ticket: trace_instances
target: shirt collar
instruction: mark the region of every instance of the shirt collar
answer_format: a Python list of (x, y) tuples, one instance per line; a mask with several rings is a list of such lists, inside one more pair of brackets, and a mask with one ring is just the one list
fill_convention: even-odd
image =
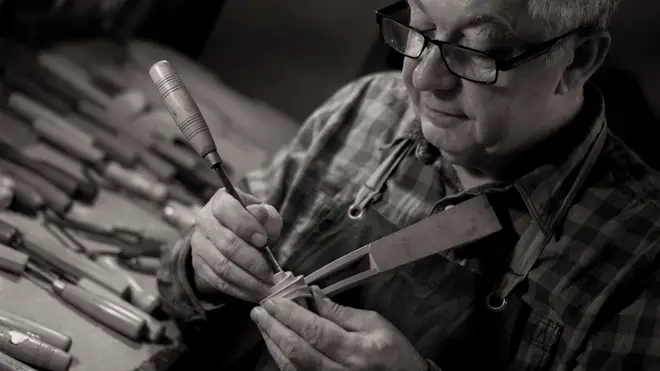
[[(523, 199), (531, 216), (542, 228), (547, 233), (555, 227), (552, 222), (560, 222), (554, 218), (558, 207), (570, 188), (571, 181), (599, 134), (607, 129), (605, 119), (605, 106), (602, 94), (596, 87), (589, 83), (585, 87), (583, 107), (576, 117), (558, 133), (536, 147), (535, 152), (558, 153), (557, 157), (536, 168), (513, 182), (486, 187), (483, 191), (494, 188), (505, 189), (515, 188)], [(424, 139), (421, 130), (420, 122), (417, 116), (413, 105), (409, 103), (409, 107), (404, 114), (403, 121), (395, 134), (395, 139), (416, 139), (415, 156), (426, 165), (432, 165), (442, 171), (454, 171), (451, 167), (443, 163), (438, 150)], [(567, 157), (555, 149), (568, 146), (572, 148)]]

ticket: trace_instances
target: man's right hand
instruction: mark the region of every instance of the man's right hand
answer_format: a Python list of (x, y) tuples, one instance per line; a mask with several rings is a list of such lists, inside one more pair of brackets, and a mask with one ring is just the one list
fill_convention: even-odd
[(191, 240), (192, 264), (194, 270), (195, 284), (201, 295), (211, 295), (218, 291), (243, 300), (256, 303), (268, 296), (273, 283), (273, 272), (258, 248), (275, 243), (279, 238), (282, 226), (282, 218), (274, 207), (263, 203), (255, 197), (237, 190), (247, 205), (247, 210), (223, 188), (216, 193), (197, 215), (196, 223)]

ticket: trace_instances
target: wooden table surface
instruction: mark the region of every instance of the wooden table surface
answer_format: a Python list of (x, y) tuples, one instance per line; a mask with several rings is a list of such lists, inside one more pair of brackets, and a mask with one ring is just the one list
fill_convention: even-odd
[[(148, 77), (148, 69), (151, 63), (164, 59), (170, 60), (195, 96), (207, 95), (207, 110), (219, 109), (215, 103), (223, 107), (220, 115), (231, 120), (210, 120), (209, 125), (225, 162), (230, 163), (237, 176), (260, 166), (282, 145), (294, 135), (297, 126), (292, 121), (257, 102), (241, 96), (218, 82), (213, 82), (206, 72), (172, 51), (147, 42), (134, 42), (130, 48), (134, 61), (134, 70), (130, 78), (132, 87), (143, 90), (156, 104), (159, 97)], [(67, 306), (41, 287), (26, 279), (19, 279), (0, 272), (0, 309), (14, 313), (70, 335), (73, 340), (71, 352), (75, 359), (70, 371), (131, 371), (163, 346), (133, 342), (98, 324)], [(145, 202), (138, 202), (128, 196), (103, 190), (92, 206), (75, 205), (77, 215), (84, 215), (92, 221), (128, 225), (134, 228), (157, 229), (172, 240), (177, 238), (178, 232), (161, 220), (156, 209), (143, 208)], [(6, 220), (34, 238), (49, 244), (61, 243), (35, 220), (12, 212), (0, 211), (0, 219)], [(78, 43), (61, 48), (76, 50), (82, 54), (98, 54), (93, 43)], [(147, 291), (157, 292), (154, 277), (135, 274), (136, 279)], [(174, 124), (161, 105), (156, 114), (165, 126)], [(84, 239), (89, 249), (106, 249), (110, 246)]]

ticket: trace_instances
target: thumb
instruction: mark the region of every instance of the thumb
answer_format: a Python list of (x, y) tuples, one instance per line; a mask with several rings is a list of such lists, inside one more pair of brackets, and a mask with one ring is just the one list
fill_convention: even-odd
[(372, 320), (374, 312), (362, 310), (341, 305), (326, 297), (322, 290), (316, 285), (311, 287), (317, 314), (335, 323), (348, 331), (359, 331), (373, 327)]

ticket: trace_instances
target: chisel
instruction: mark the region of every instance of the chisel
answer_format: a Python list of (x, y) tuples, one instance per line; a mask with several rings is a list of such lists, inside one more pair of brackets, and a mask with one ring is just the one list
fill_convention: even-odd
[(64, 351), (69, 351), (72, 343), (71, 337), (67, 335), (38, 323), (11, 313), (0, 310), (0, 325), (6, 327), (13, 328), (37, 337), (41, 340), (51, 345)]
[(13, 358), (2, 352), (0, 352), (0, 371), (38, 371), (33, 368), (28, 366), (21, 362)]
[(70, 354), (47, 343), (16, 329), (0, 326), (0, 352), (27, 364), (42, 369), (52, 371), (67, 371), (70, 367), (73, 359)]

